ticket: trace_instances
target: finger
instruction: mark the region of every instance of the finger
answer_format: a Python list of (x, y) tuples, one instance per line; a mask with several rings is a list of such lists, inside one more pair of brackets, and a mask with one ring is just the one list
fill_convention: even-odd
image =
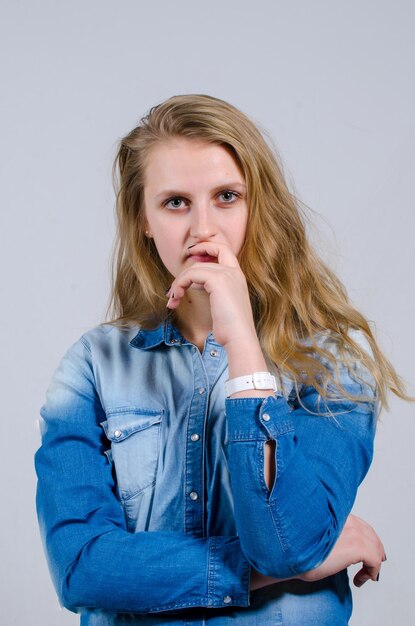
[(189, 247), (187, 251), (187, 256), (189, 257), (198, 254), (203, 254), (205, 253), (218, 259), (218, 263), (224, 265), (231, 267), (239, 267), (238, 260), (227, 244), (212, 242), (200, 242)]
[[(173, 293), (176, 299), (183, 297), (185, 290), (189, 288), (192, 283), (200, 285), (210, 294), (215, 286), (217, 288), (219, 279), (223, 278), (227, 281), (231, 280), (231, 285), (234, 285), (236, 268), (232, 268), (228, 266), (221, 266), (220, 264), (211, 262), (197, 262), (181, 272), (174, 280), (170, 288), (166, 294), (169, 298)], [(240, 278), (243, 274), (238, 266), (238, 275)]]
[(211, 291), (209, 278), (212, 281), (212, 269), (216, 272), (224, 272), (218, 268), (218, 264), (210, 263), (201, 263), (190, 268), (175, 278), (168, 292), (168, 301), (166, 306), (169, 308), (177, 308), (187, 289), (192, 285), (199, 285), (209, 293)]
[(365, 563), (362, 568), (358, 571), (354, 577), (353, 581), (355, 586), (359, 587), (369, 580), (378, 581), (380, 576), (381, 565), (377, 566), (369, 566)]
[(353, 580), (353, 584), (357, 587), (359, 588), (368, 581), (371, 577), (362, 569), (354, 576)]
[(369, 580), (378, 581), (380, 576), (380, 568), (368, 568), (364, 565), (356, 574), (353, 579), (353, 582), (356, 587), (360, 587), (364, 584)]

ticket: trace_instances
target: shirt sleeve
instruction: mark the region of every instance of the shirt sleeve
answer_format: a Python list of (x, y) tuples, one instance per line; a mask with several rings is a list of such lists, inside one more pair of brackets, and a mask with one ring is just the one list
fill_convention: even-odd
[(116, 494), (116, 488), (110, 467), (105, 456), (104, 434), (100, 424), (106, 418), (95, 389), (89, 346), (82, 337), (68, 350), (54, 374), (41, 410), (41, 446), (34, 457), (38, 481), (36, 502), (40, 528), (50, 571), (60, 602), (74, 612), (86, 607), (118, 612), (145, 613), (178, 610), (195, 607), (249, 606), (250, 566), (242, 551), (238, 537), (223, 536), (196, 538), (184, 533), (160, 531), (131, 533), (127, 531), (124, 515)]
[[(339, 396), (325, 403), (314, 387), (308, 386), (302, 389), (299, 400), (289, 403), (286, 398), (279, 394), (262, 398), (231, 398), (226, 400), (226, 411), (228, 426), (227, 454), (234, 502), (236, 525), (243, 552), (253, 567), (263, 574), (279, 578), (295, 576), (315, 568), (325, 561), (335, 544), (354, 503), (359, 485), (365, 477), (373, 458), (373, 445), (376, 427), (377, 397), (376, 386), (360, 380), (341, 369), (342, 384), (351, 395), (367, 394), (368, 402), (355, 402)], [(275, 440), (275, 479), (271, 489), (267, 487), (264, 476), (264, 453), (265, 441)]]

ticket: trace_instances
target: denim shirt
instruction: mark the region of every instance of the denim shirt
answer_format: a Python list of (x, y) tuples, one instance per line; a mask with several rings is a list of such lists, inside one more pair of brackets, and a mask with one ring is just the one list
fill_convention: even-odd
[[(50, 570), (61, 604), (81, 615), (81, 625), (156, 624), (249, 624), (341, 626), (348, 623), (352, 606), (347, 570), (312, 584), (293, 579), (250, 592), (250, 566), (269, 576), (286, 579), (316, 567), (326, 559), (339, 536), (372, 459), (376, 419), (377, 398), (370, 375), (357, 360), (351, 369), (340, 367), (341, 381), (352, 394), (372, 393), (373, 402), (355, 402), (339, 397), (325, 403), (313, 387), (300, 387), (300, 403), (292, 381), (283, 375), (278, 393), (267, 397), (225, 398), (224, 382), (228, 377), (226, 350), (209, 333), (202, 352), (180, 334), (169, 318), (154, 331), (131, 326), (127, 331), (105, 323), (87, 332), (68, 349), (55, 372), (41, 410), (42, 443), (34, 458), (38, 479), (37, 502), (38, 518)], [(269, 439), (275, 440), (276, 477), (271, 490), (264, 480), (264, 445)], [(337, 350), (329, 335), (322, 333), (318, 340), (325, 349)], [(349, 331), (353, 338), (370, 351), (362, 332)]]

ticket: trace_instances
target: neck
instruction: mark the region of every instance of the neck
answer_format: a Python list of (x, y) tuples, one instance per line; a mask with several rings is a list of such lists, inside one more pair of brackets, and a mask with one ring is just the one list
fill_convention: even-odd
[(192, 289), (188, 289), (181, 301), (179, 307), (175, 309), (173, 318), (176, 326), (181, 333), (186, 339), (199, 346), (203, 344), (207, 336), (212, 330), (212, 319), (210, 309), (209, 296), (205, 290)]

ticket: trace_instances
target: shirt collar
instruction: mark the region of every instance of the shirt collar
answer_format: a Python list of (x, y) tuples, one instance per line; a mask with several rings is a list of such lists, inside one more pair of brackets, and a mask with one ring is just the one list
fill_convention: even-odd
[[(130, 345), (136, 348), (143, 349), (149, 349), (157, 346), (163, 343), (170, 346), (175, 345), (181, 345), (185, 344), (190, 345), (192, 343), (185, 339), (174, 325), (170, 317), (167, 318), (167, 319), (154, 329), (140, 329), (139, 331), (130, 342)], [(208, 337), (215, 343), (213, 338), (213, 334), (209, 333)]]

